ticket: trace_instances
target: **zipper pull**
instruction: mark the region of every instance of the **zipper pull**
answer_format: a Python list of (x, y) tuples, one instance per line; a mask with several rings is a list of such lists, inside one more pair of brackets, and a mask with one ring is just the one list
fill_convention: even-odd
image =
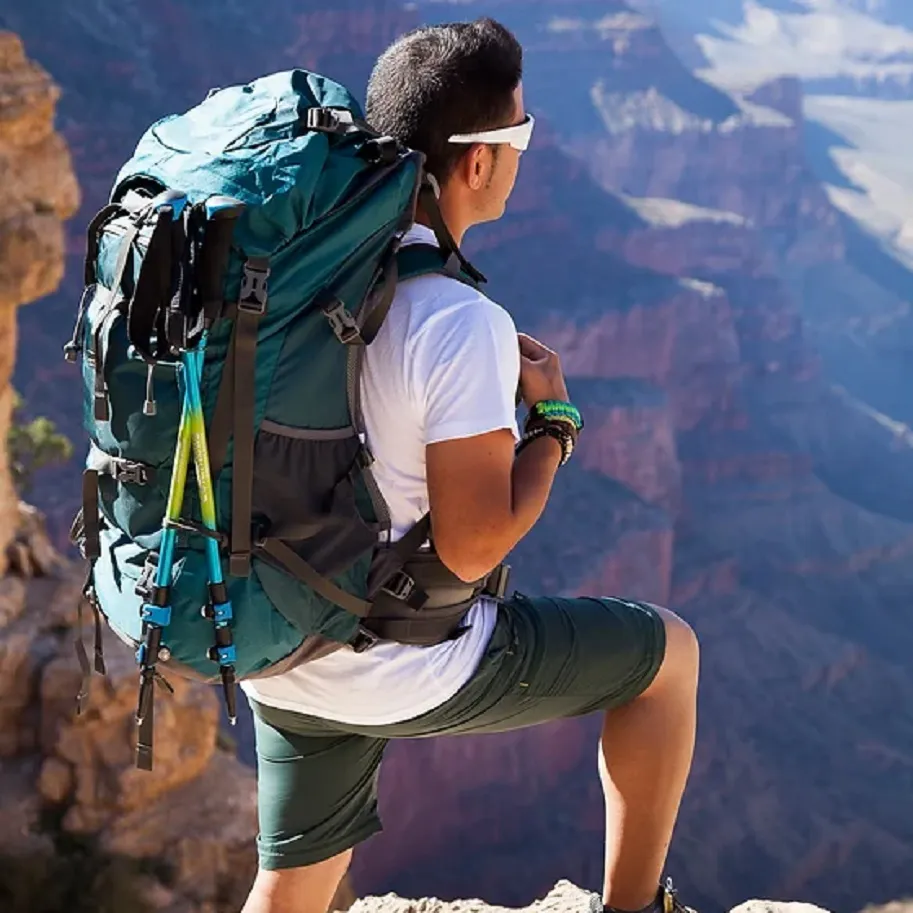
[(154, 381), (153, 374), (155, 365), (149, 364), (147, 367), (146, 398), (143, 407), (143, 414), (147, 416), (152, 416), (156, 415), (157, 409), (154, 394)]

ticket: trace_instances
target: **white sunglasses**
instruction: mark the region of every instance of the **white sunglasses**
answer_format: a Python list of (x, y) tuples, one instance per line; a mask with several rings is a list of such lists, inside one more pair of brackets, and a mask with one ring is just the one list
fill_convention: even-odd
[(528, 148), (531, 138), (535, 121), (533, 115), (527, 114), (525, 118), (521, 123), (508, 127), (466, 134), (457, 134), (450, 136), (448, 141), (452, 143), (472, 144), (479, 143), (495, 145), (505, 143), (518, 151), (523, 152)]

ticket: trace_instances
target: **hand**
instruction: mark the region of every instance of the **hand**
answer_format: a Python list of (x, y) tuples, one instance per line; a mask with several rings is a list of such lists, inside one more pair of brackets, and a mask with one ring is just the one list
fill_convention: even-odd
[(520, 393), (527, 408), (531, 408), (537, 403), (544, 400), (557, 400), (568, 402), (569, 398), (558, 354), (533, 338), (520, 332), (518, 336), (520, 351)]

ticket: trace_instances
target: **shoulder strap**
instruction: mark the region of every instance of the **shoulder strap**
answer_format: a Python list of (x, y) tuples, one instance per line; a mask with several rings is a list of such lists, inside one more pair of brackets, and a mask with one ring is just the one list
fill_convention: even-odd
[(419, 243), (395, 248), (383, 264), (381, 281), (377, 284), (377, 293), (367, 310), (367, 314), (357, 335), (362, 343), (369, 346), (376, 337), (389, 311), (399, 282), (426, 274), (443, 274), (477, 288), (478, 281), (461, 267), (461, 261), (452, 254), (448, 254), (439, 247), (432, 244)]
[(424, 275), (438, 273), (446, 275), (477, 289), (480, 283), (471, 275), (462, 269), (458, 260), (434, 244), (424, 243), (407, 244), (400, 248), (396, 255), (398, 270), (398, 282)]

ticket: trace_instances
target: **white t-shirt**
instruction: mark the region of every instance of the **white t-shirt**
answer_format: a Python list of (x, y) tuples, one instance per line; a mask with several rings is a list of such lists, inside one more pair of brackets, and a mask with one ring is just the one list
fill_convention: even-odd
[[(400, 538), (428, 509), (425, 457), (426, 444), (509, 428), (518, 439), (515, 399), (520, 367), (517, 335), (513, 320), (504, 309), (464, 283), (438, 274), (401, 282), (382, 328), (366, 352), (362, 381), (362, 402), (368, 443), (376, 459), (373, 469), (378, 486), (390, 509), (393, 541)], [(428, 648), (384, 642), (358, 655), (347, 647), (278, 676), (241, 684), (252, 699), (267, 705), (354, 724), (381, 725), (411, 719), (433, 709), (451, 698), (473, 674), (490, 638), (496, 618), (496, 602), (483, 598), (472, 607), (466, 620), (472, 629), (459, 639)], [(437, 243), (431, 230), (416, 224), (403, 241)]]

